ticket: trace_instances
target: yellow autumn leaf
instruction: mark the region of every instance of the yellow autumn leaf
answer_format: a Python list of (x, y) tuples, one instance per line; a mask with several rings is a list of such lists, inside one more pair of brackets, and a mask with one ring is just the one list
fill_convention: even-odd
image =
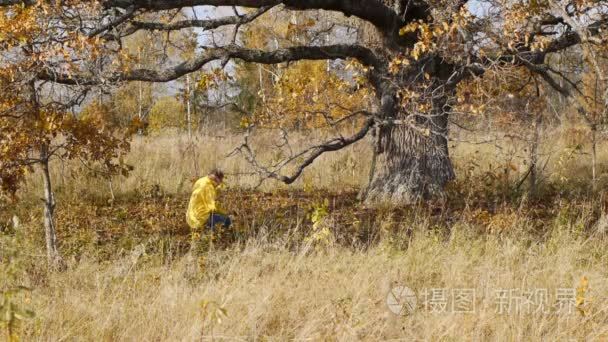
[(588, 300), (586, 295), (588, 290), (589, 284), (588, 278), (584, 275), (580, 280), (578, 285), (576, 289), (576, 299), (575, 306), (577, 310), (583, 317), (586, 316), (586, 310), (585, 305)]

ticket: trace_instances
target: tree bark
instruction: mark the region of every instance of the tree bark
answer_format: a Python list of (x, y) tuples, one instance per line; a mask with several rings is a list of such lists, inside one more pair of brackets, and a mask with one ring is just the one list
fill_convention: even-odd
[(44, 220), (45, 236), (47, 251), (47, 257), (49, 265), (52, 268), (58, 269), (63, 267), (63, 262), (57, 247), (57, 240), (54, 219), (54, 212), (56, 203), (54, 196), (49, 168), (49, 157), (48, 145), (44, 144), (41, 148), (40, 156), (44, 187), (44, 196), (43, 200), (44, 206)]
[[(366, 202), (388, 202), (400, 204), (408, 204), (421, 200), (426, 200), (436, 196), (442, 195), (445, 185), (455, 178), (453, 167), (450, 159), (447, 136), (448, 132), (448, 114), (446, 110), (447, 99), (443, 98), (433, 101), (433, 108), (426, 118), (418, 118), (413, 124), (406, 123), (396, 124), (380, 129), (380, 153), (378, 157), (378, 169), (372, 182), (366, 198)], [(408, 114), (400, 111), (396, 117), (407, 122)]]

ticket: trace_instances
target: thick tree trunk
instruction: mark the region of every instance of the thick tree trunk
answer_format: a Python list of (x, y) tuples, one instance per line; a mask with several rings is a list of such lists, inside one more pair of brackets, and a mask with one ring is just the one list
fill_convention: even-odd
[(403, 122), (380, 129), (378, 164), (378, 168), (371, 183), (366, 200), (368, 202), (388, 202), (402, 204), (406, 204), (428, 199), (442, 194), (446, 184), (455, 177), (449, 154), (447, 135), (448, 131), (448, 115), (446, 111), (446, 100), (442, 99), (433, 103), (434, 108), (427, 118), (420, 118), (414, 123), (409, 123), (407, 113), (398, 113), (398, 119)]
[(47, 256), (50, 267), (55, 268), (63, 268), (63, 263), (57, 248), (57, 240), (54, 219), (55, 200), (51, 180), (49, 168), (49, 157), (48, 146), (44, 145), (41, 148), (41, 164), (44, 186), (44, 223), (47, 252)]

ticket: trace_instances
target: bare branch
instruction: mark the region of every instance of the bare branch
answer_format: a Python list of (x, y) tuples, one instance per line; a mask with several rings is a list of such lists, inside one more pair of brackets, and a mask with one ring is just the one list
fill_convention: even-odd
[[(241, 153), (256, 170), (260, 174), (266, 178), (272, 178), (280, 181), (286, 184), (291, 184), (298, 179), (302, 172), (320, 156), (327, 152), (337, 151), (361, 140), (368, 134), (376, 122), (375, 115), (371, 113), (367, 113), (368, 118), (362, 128), (354, 134), (348, 137), (339, 137), (314, 146), (300, 152), (292, 156), (288, 159), (284, 161), (276, 168), (272, 170), (259, 164), (249, 144), (247, 137), (242, 145), (235, 149), (233, 153)], [(283, 175), (279, 173), (281, 169), (290, 163), (305, 156), (303, 160), (290, 175)]]
[(97, 28), (92, 31), (87, 33), (87, 36), (91, 37), (113, 28), (123, 23), (131, 18), (132, 18), (135, 13), (136, 10), (134, 6), (127, 8), (126, 12), (108, 23)]
[(30, 6), (36, 3), (36, 0), (0, 0), (0, 7), (8, 6), (19, 5), (23, 4), (26, 6)]
[[(409, 22), (419, 19), (424, 19), (430, 14), (428, 4), (424, 1), (410, 1), (405, 11), (402, 15), (396, 12), (379, 0), (159, 0), (155, 1), (143, 0), (106, 0), (103, 5), (107, 8), (117, 7), (124, 8), (132, 6), (143, 9), (156, 11), (208, 5), (213, 6), (237, 6), (253, 8), (272, 6), (283, 4), (289, 9), (300, 10), (312, 10), (316, 9), (340, 12), (347, 16), (355, 16), (371, 23), (386, 35), (399, 40), (398, 30)], [(402, 37), (401, 41), (411, 43), (409, 39)]]
[(93, 85), (123, 81), (168, 82), (198, 70), (211, 61), (235, 58), (250, 62), (266, 64), (276, 64), (286, 62), (302, 60), (319, 60), (356, 58), (362, 63), (379, 69), (383, 68), (382, 60), (369, 49), (358, 45), (336, 45), (313, 47), (315, 46), (300, 46), (270, 51), (265, 51), (253, 49), (248, 49), (234, 45), (224, 47), (208, 48), (196, 58), (182, 63), (174, 67), (159, 70), (145, 69), (136, 69), (111, 75), (103, 80), (92, 75), (74, 75), (56, 72), (51, 69), (44, 69), (38, 75), (38, 79), (69, 85)]
[(131, 22), (132, 27), (127, 34), (131, 34), (138, 30), (145, 29), (143, 30), (174, 31), (194, 27), (209, 30), (218, 28), (222, 26), (231, 25), (242, 25), (250, 22), (267, 12), (271, 7), (269, 6), (259, 8), (257, 11), (241, 16), (237, 15), (205, 20), (193, 19), (195, 20), (184, 20), (172, 23), (166, 24), (154, 22), (147, 22), (135, 21)]

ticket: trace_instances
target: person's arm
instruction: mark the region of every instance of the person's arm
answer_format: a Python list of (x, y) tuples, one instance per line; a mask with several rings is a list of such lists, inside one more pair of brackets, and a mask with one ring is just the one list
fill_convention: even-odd
[(214, 208), (213, 213), (214, 213), (227, 216), (227, 214), (225, 210), (223, 210), (217, 201), (216, 202), (214, 198)]
[(216, 205), (216, 210), (215, 208), (214, 213), (222, 215), (227, 216), (227, 215), (226, 211)]
[(206, 200), (209, 204), (208, 209), (210, 213), (213, 213), (223, 215), (227, 215), (227, 214), (221, 207), (217, 201), (216, 202), (217, 189), (210, 185), (206, 192), (207, 196)]

